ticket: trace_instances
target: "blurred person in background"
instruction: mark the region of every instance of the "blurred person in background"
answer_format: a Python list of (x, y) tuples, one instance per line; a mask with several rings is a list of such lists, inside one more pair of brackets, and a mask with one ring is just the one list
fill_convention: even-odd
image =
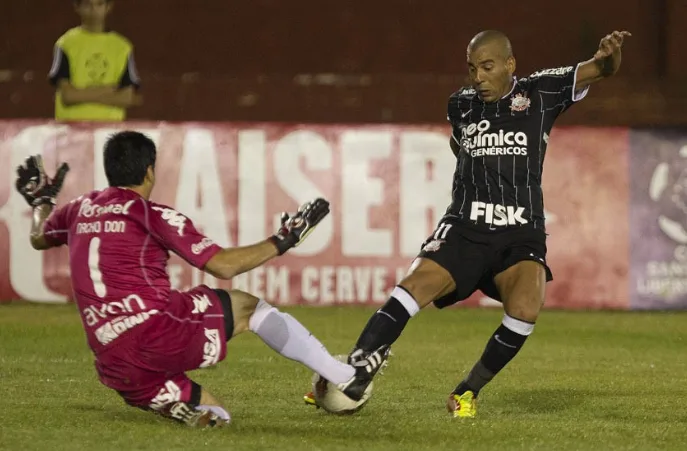
[(106, 20), (113, 7), (113, 0), (73, 0), (75, 10), (81, 19), (81, 25), (70, 29), (58, 39), (54, 47), (54, 56), (48, 79), (56, 87), (55, 100), (55, 119), (62, 121), (106, 121), (113, 122), (125, 120), (127, 108), (143, 103), (139, 94), (140, 82), (133, 56), (133, 46), (129, 40), (106, 27)]

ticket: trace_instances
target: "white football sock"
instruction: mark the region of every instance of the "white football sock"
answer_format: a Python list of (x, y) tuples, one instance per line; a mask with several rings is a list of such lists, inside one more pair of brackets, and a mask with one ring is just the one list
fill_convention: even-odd
[(351, 366), (337, 360), (328, 352), (322, 343), (291, 315), (281, 312), (261, 299), (249, 321), (249, 329), (255, 333), (270, 347), (283, 356), (301, 363), (331, 382), (337, 384), (350, 380), (355, 375), (355, 369)]

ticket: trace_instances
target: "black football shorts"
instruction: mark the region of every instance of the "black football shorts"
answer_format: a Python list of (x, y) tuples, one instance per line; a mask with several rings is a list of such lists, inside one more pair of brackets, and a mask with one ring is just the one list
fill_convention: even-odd
[(500, 297), (493, 278), (498, 274), (521, 261), (528, 260), (539, 262), (545, 268), (547, 282), (553, 280), (552, 272), (546, 263), (546, 233), (542, 230), (527, 226), (495, 231), (482, 231), (460, 223), (460, 221), (444, 218), (433, 233), (424, 243), (418, 257), (427, 258), (437, 263), (450, 273), (456, 283), (456, 290), (448, 295), (434, 301), (436, 307), (441, 308), (457, 303), (471, 296), (475, 291), (480, 290), (486, 295), (500, 301)]

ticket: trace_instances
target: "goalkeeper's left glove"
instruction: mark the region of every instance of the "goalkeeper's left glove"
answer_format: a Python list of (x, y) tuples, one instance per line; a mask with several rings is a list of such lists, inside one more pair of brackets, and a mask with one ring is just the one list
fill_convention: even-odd
[(62, 163), (58, 169), (54, 178), (50, 179), (47, 175), (44, 168), (42, 158), (39, 154), (26, 159), (25, 163), (17, 168), (17, 179), (15, 185), (16, 189), (25, 199), (30, 206), (35, 207), (45, 204), (50, 204), (55, 205), (55, 200), (62, 187), (66, 175), (69, 170), (67, 163)]

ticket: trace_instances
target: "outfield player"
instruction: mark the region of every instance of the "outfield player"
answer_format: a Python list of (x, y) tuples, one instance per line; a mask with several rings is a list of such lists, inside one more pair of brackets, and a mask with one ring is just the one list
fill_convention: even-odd
[(185, 292), (172, 290), (167, 272), (168, 250), (176, 253), (193, 266), (222, 279), (228, 279), (254, 268), (300, 244), (329, 212), (329, 203), (322, 198), (307, 203), (292, 217), (283, 214), (281, 227), (275, 235), (254, 245), (224, 249), (196, 230), (191, 220), (175, 210), (149, 200), (155, 181), (156, 147), (150, 139), (137, 132), (123, 131), (109, 138), (104, 149), (104, 168), (110, 187), (101, 191), (90, 192), (53, 211), (53, 206), (68, 169), (66, 163), (61, 166), (52, 180), (45, 175), (40, 157), (30, 157), (18, 171), (16, 186), (34, 211), (30, 238), (33, 248), (41, 250), (68, 244), (72, 285), (89, 345), (95, 355), (95, 366), (101, 382), (121, 395), (126, 403), (190, 425), (202, 427), (227, 424), (230, 419), (229, 412), (206, 390), (188, 378), (186, 371), (212, 366), (225, 358), (227, 340), (249, 329), (281, 355), (300, 362), (335, 383), (346, 393), (357, 398), (356, 391), (364, 388), (385, 358), (373, 352), (369, 361), (354, 366), (339, 362), (292, 316), (245, 292), (227, 291), (200, 286)]
[[(478, 290), (502, 302), (505, 313), (502, 322), (491, 336), (481, 357), (465, 378), (450, 394), (446, 405), (454, 417), (475, 417), (476, 399), (481, 390), (516, 355), (532, 332), (544, 301), (545, 285), (553, 277), (546, 263), (546, 241), (544, 207), (541, 182), (544, 159), (551, 130), (558, 116), (584, 97), (590, 85), (616, 73), (620, 67), (622, 42), (629, 33), (616, 31), (603, 38), (595, 55), (589, 60), (570, 66), (538, 71), (525, 78), (515, 78), (516, 63), (508, 37), (497, 31), (485, 31), (476, 35), (467, 46), (467, 60), (471, 86), (462, 88), (450, 96), (448, 103), (448, 119), (452, 127), (450, 145), (457, 159), (451, 203), (435, 231), (424, 243), (408, 274), (392, 292), (389, 301), (372, 316), (361, 334), (349, 358), (353, 362), (395, 342), (411, 317), (431, 303), (442, 308), (465, 299)], [(455, 339), (460, 339), (460, 325), (456, 325)], [(306, 394), (306, 402), (313, 403), (312, 397)]]

